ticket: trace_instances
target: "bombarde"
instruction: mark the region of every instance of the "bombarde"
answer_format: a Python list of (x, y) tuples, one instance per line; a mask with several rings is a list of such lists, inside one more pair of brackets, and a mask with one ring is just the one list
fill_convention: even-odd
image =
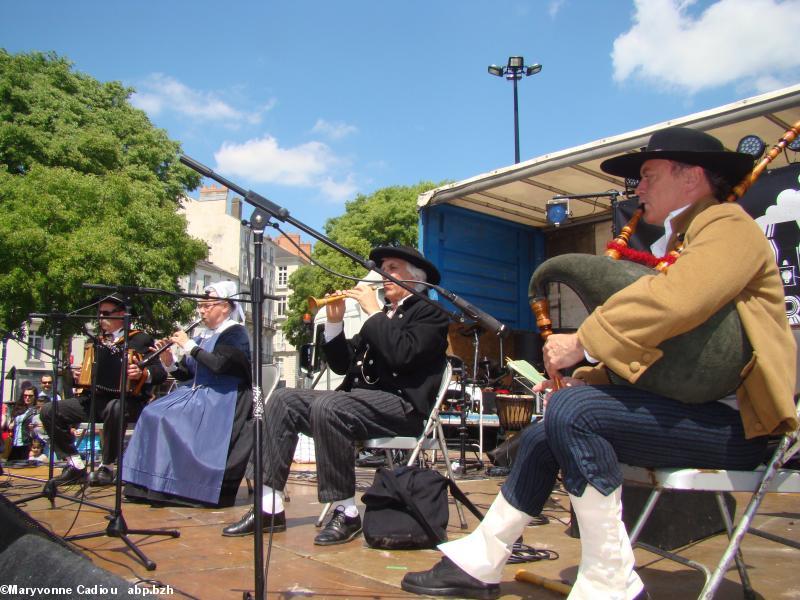
[[(307, 299), (309, 311), (313, 313), (330, 303), (338, 301), (347, 297), (344, 293), (339, 294), (334, 294), (320, 298), (311, 296)], [(368, 284), (368, 287), (375, 289), (383, 285), (383, 281), (379, 283)]]

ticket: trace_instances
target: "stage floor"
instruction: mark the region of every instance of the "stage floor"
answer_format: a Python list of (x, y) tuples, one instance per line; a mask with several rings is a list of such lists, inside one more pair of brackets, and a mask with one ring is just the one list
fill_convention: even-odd
[[(254, 590), (253, 538), (222, 538), (220, 528), (238, 519), (252, 501), (243, 482), (235, 507), (220, 510), (158, 507), (123, 503), (122, 512), (128, 528), (163, 528), (180, 530), (180, 538), (131, 535), (131, 539), (158, 567), (149, 572), (119, 538), (104, 536), (74, 542), (94, 564), (131, 581), (154, 580), (170, 586), (173, 592), (160, 598), (239, 599), (245, 591)], [(400, 582), (405, 572), (428, 569), (440, 558), (437, 551), (384, 551), (367, 548), (360, 537), (348, 544), (326, 547), (314, 546), (315, 522), (322, 506), (317, 502), (314, 465), (296, 465), (288, 486), (287, 531), (273, 535), (266, 591), (269, 598), (414, 598), (400, 589)], [(503, 598), (556, 599), (561, 595), (529, 584), (514, 581), (514, 575), (521, 567), (548, 578), (573, 582), (580, 556), (580, 541), (566, 535), (570, 518), (568, 497), (559, 491), (553, 494), (543, 514), (550, 518), (547, 524), (528, 527), (524, 535), (525, 544), (559, 553), (558, 559), (506, 567), (502, 588)], [(747, 536), (742, 547), (754, 589), (761, 598), (800, 598), (800, 573), (797, 568), (799, 551), (753, 536)], [(694, 598), (702, 587), (701, 574), (640, 549), (636, 551), (638, 570), (653, 600)], [(19, 506), (31, 517), (59, 536), (106, 530), (108, 512), (58, 498), (54, 510), (46, 499), (35, 499)], [(800, 505), (789, 496), (772, 494), (765, 498), (755, 524), (768, 531), (800, 542)], [(0, 492), (12, 501), (41, 491), (42, 483), (6, 476), (10, 473), (44, 479), (47, 467), (7, 469)], [(456, 482), (477, 506), (483, 510), (487, 509), (503, 480), (469, 474)], [(691, 558), (705, 564), (716, 562), (724, 548), (724, 539), (719, 536), (694, 544), (688, 552)], [(731, 570), (717, 595), (719, 599), (742, 598), (736, 569)], [(87, 490), (87, 499), (113, 507), (114, 487)], [(450, 539), (463, 536), (451, 501)], [(373, 469), (358, 469), (359, 488), (371, 483)], [(477, 520), (468, 514), (470, 531)], [(743, 500), (736, 496), (740, 511)]]

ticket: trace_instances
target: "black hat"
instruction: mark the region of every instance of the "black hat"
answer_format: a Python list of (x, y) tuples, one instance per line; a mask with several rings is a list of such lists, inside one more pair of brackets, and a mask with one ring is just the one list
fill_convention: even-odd
[(369, 255), (369, 259), (376, 262), (379, 265), (385, 258), (399, 258), (423, 270), (426, 274), (427, 282), (435, 285), (439, 283), (441, 279), (438, 269), (421, 254), (417, 249), (405, 246), (380, 246), (373, 249)]
[(121, 308), (125, 308), (126, 304), (123, 296), (119, 293), (116, 292), (111, 294), (103, 296), (98, 297), (95, 302), (97, 304), (104, 302), (109, 302), (114, 304)]
[(600, 166), (604, 172), (622, 177), (639, 179), (641, 167), (645, 161), (653, 159), (662, 159), (700, 166), (721, 176), (732, 186), (736, 185), (753, 169), (753, 156), (743, 153), (727, 151), (718, 139), (704, 132), (689, 128), (676, 126), (663, 129), (652, 134), (645, 150), (641, 152), (622, 155), (603, 161)]

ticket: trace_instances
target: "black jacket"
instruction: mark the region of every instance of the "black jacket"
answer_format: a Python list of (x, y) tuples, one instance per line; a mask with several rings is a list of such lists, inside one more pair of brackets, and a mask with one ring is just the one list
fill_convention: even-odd
[(411, 403), (420, 416), (426, 417), (429, 413), (441, 380), (446, 358), (448, 319), (445, 313), (416, 296), (410, 296), (403, 302), (391, 319), (383, 313), (373, 315), (364, 322), (359, 333), (348, 341), (343, 332), (322, 346), (330, 367), (335, 373), (345, 375), (345, 379), (338, 389), (347, 391), (357, 388), (378, 389), (399, 395)]

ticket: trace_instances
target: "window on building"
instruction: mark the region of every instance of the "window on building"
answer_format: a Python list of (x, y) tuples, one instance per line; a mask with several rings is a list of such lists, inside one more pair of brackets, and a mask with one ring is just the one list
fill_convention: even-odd
[(276, 305), (276, 316), (285, 316), (286, 312), (286, 296), (279, 296)]
[(204, 275), (203, 278), (203, 290), (211, 284), (211, 275)]
[(276, 357), (275, 362), (276, 366), (278, 367), (279, 377), (281, 379), (285, 379), (284, 370), (284, 359), (281, 357)]
[(44, 345), (44, 338), (36, 333), (37, 332), (29, 331), (27, 339), (27, 360), (42, 360), (42, 352)]
[(282, 286), (286, 286), (288, 281), (288, 266), (277, 266), (277, 285)]

